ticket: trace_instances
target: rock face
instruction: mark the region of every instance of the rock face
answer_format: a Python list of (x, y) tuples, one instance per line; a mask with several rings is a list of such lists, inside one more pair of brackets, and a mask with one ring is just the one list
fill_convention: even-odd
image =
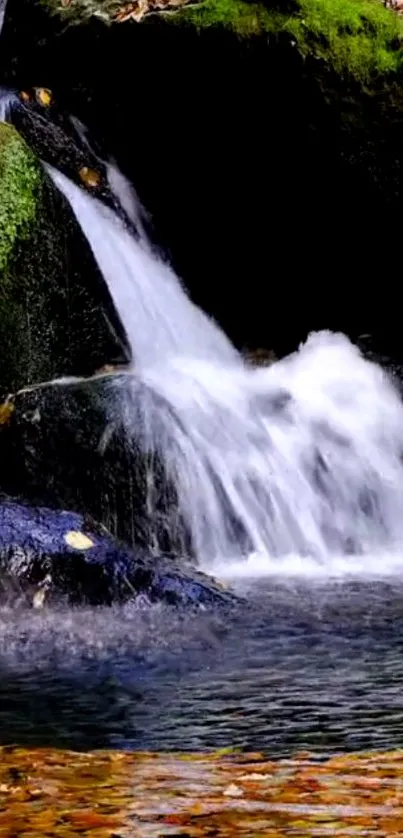
[(46, 380), (65, 374), (91, 374), (104, 363), (121, 359), (124, 352), (124, 335), (107, 290), (98, 272), (87, 244), (67, 205), (54, 188), (35, 156), (11, 125), (0, 123), (0, 342), (2, 349), (0, 357), (0, 387), (3, 395), (17, 390), (27, 384)]
[(106, 531), (87, 518), (75, 513), (28, 507), (4, 499), (0, 504), (0, 603), (27, 603), (39, 608), (45, 604), (60, 601), (72, 604), (109, 605), (116, 602), (135, 601), (140, 596), (148, 602), (164, 602), (171, 605), (196, 607), (205, 606), (229, 607), (235, 605), (237, 599), (212, 579), (190, 568), (186, 569), (169, 559), (156, 558), (139, 549), (133, 552), (115, 542)]
[[(40, 85), (51, 89), (60, 110), (78, 116), (114, 156), (153, 218), (158, 242), (167, 249), (192, 298), (216, 318), (238, 346), (272, 347), (278, 357), (294, 349), (310, 330), (325, 328), (359, 333), (379, 328), (382, 338), (394, 334), (400, 343), (400, 324), (390, 327), (391, 305), (380, 315), (379, 294), (367, 294), (366, 276), (382, 275), (384, 296), (394, 299), (395, 249), (385, 245), (400, 240), (401, 151), (403, 139), (401, 67), (401, 18), (376, 0), (264, 0), (260, 2), (204, 0), (168, 14), (149, 15), (141, 25), (131, 21), (108, 25), (96, 14), (73, 26), (78, 10), (109, 9), (109, 3), (53, 0), (9, 2), (1, 40), (0, 61), (2, 82), (20, 91)], [(318, 294), (317, 287), (325, 282), (334, 293)], [(116, 0), (115, 13), (131, 6)]]
[(167, 485), (162, 464), (144, 454), (133, 440), (127, 438), (122, 425), (121, 392), (127, 385), (127, 375), (102, 375), (88, 380), (63, 381), (58, 385), (22, 391), (0, 410), (0, 433), (1, 487), (6, 494), (25, 499), (34, 504), (86, 512), (107, 527), (108, 531), (132, 545), (140, 545), (155, 551), (183, 556), (190, 552), (178, 513), (173, 489)]
[[(100, 149), (93, 137), (88, 137), (86, 127), (80, 121), (58, 109), (50, 89), (36, 87), (20, 92), (12, 98), (8, 116), (9, 121), (14, 125), (29, 147), (40, 160), (64, 173), (67, 177), (122, 215), (123, 211), (108, 183), (106, 161), (103, 156), (107, 157), (107, 152)], [(130, 220), (125, 214), (124, 221), (130, 225)]]
[(361, 79), (367, 79), (374, 73), (394, 71), (402, 65), (402, 51), (399, 42), (403, 36), (403, 28), (398, 20), (391, 15), (389, 5), (400, 9), (399, 0), (385, 3), (369, 0), (307, 0), (279, 0), (273, 4), (265, 0), (195, 0), (122, 0), (40, 0), (44, 9), (76, 25), (93, 17), (108, 22), (141, 21), (144, 17), (157, 13), (168, 14), (174, 24), (192, 25), (199, 29), (211, 27), (227, 28), (244, 37), (262, 35), (288, 37), (295, 47), (304, 57), (311, 55), (333, 65), (338, 72), (349, 72)]

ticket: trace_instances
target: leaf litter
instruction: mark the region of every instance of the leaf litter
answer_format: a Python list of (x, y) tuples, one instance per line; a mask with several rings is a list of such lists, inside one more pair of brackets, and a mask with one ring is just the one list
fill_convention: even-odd
[(158, 838), (165, 836), (233, 838), (240, 836), (272, 838), (334, 835), (341, 838), (403, 835), (403, 751), (351, 753), (320, 761), (306, 753), (282, 760), (269, 760), (258, 754), (241, 754), (228, 750), (208, 754), (99, 752), (83, 753), (53, 749), (28, 749), (7, 746), (0, 749), (0, 838), (71, 838), (76, 835), (85, 838)]

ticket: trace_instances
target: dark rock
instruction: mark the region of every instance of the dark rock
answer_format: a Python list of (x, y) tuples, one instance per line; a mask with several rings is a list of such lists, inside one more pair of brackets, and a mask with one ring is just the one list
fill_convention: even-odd
[(54, 187), (38, 160), (12, 125), (0, 124), (0, 346), (0, 394), (5, 394), (16, 391), (24, 385), (48, 380), (56, 376), (74, 374), (90, 375), (103, 364), (129, 358), (124, 331), (102, 277), (99, 272), (87, 243), (67, 203)]
[[(130, 376), (123, 373), (112, 375), (105, 374), (86, 380), (63, 381), (59, 384), (21, 391), (3, 408), (4, 420), (2, 426), (0, 414), (0, 458), (2, 463), (0, 487), (6, 494), (23, 498), (34, 504), (88, 512), (114, 535), (131, 544), (151, 545), (156, 552), (172, 552), (182, 556), (189, 553), (183, 525), (178, 514), (173, 487), (168, 485), (161, 462), (156, 458), (145, 454), (134, 439), (128, 437), (123, 427), (122, 402), (125, 388), (130, 388)], [(135, 421), (135, 403), (133, 403), (133, 421)]]
[(116, 602), (135, 601), (138, 596), (150, 603), (161, 602), (174, 605), (199, 606), (228, 606), (236, 603), (236, 597), (213, 579), (189, 567), (185, 568), (169, 559), (153, 557), (140, 549), (132, 551), (114, 541), (104, 528), (96, 524), (89, 518), (73, 512), (36, 508), (5, 500), (0, 505), (0, 601), (8, 603), (27, 602), (38, 608), (46, 602), (62, 600), (72, 604), (109, 605)]
[(132, 227), (130, 220), (110, 189), (107, 178), (106, 163), (108, 156), (107, 150), (101, 147), (95, 138), (89, 137), (86, 127), (76, 118), (65, 113), (59, 109), (51, 91), (42, 87), (23, 91), (8, 93), (12, 97), (8, 119), (18, 130), (38, 158), (56, 168), (78, 185), (86, 189), (95, 197), (107, 204), (122, 216), (125, 222)]

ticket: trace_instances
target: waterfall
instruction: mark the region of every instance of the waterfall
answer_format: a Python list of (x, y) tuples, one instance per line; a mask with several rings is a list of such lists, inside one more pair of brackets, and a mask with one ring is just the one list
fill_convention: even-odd
[[(7, 88), (0, 86), (0, 123), (8, 121), (13, 107), (20, 104), (18, 97), (15, 93)], [(0, 10), (0, 33), (1, 31), (1, 12)]]
[[(289, 556), (327, 568), (338, 555), (348, 565), (352, 557), (403, 553), (403, 405), (383, 369), (365, 360), (344, 335), (324, 332), (311, 335), (297, 353), (267, 368), (248, 367), (218, 326), (190, 301), (171, 267), (151, 247), (142, 228), (136, 238), (114, 212), (50, 167), (48, 172), (71, 205), (104, 276), (130, 341), (136, 373), (119, 393), (122, 417), (127, 433), (141, 448), (162, 458), (169, 477), (175, 487), (180, 511), (199, 562), (205, 566), (258, 556), (261, 566), (280, 567)], [(134, 193), (115, 171), (111, 183), (124, 202), (132, 201), (132, 218), (141, 216)]]
[(189, 355), (198, 358), (222, 358), (228, 363), (237, 363), (237, 353), (227, 338), (203, 312), (189, 301), (171, 267), (156, 256), (152, 255), (148, 242), (141, 238), (137, 242), (113, 211), (88, 195), (59, 172), (47, 166), (55, 183), (69, 201), (81, 225), (103, 274), (135, 354), (136, 366), (142, 368), (166, 358), (181, 355), (184, 347)]
[(7, 0), (0, 0), (0, 35), (3, 27), (6, 8)]

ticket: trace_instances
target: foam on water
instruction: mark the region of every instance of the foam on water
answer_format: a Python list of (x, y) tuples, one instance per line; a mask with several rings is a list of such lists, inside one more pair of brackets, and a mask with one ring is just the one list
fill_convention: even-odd
[(318, 582), (331, 580), (343, 580), (347, 577), (358, 580), (365, 577), (368, 581), (372, 580), (401, 577), (403, 569), (403, 554), (401, 548), (395, 552), (383, 553), (345, 554), (347, 555), (328, 554), (325, 561), (319, 561), (315, 558), (310, 556), (294, 554), (285, 555), (278, 559), (271, 558), (269, 562), (266, 554), (252, 553), (243, 559), (224, 561), (217, 559), (208, 569), (217, 576), (224, 580), (230, 580), (232, 584), (241, 583), (250, 583), (253, 591), (255, 587), (255, 580), (263, 579), (268, 577), (294, 580), (298, 578)]
[[(297, 354), (268, 368), (254, 369), (246, 365), (218, 326), (189, 300), (173, 271), (152, 249), (141, 226), (136, 239), (115, 214), (52, 168), (48, 171), (71, 204), (105, 278), (130, 341), (137, 375), (118, 393), (127, 433), (139, 446), (161, 458), (176, 490), (180, 512), (197, 558), (206, 567), (244, 568), (244, 572), (258, 571), (324, 572), (381, 566), (385, 561), (394, 566), (403, 552), (403, 408), (399, 396), (381, 368), (364, 360), (345, 337), (325, 332), (313, 335)], [(135, 199), (125, 180), (114, 171), (109, 183), (128, 209)]]

